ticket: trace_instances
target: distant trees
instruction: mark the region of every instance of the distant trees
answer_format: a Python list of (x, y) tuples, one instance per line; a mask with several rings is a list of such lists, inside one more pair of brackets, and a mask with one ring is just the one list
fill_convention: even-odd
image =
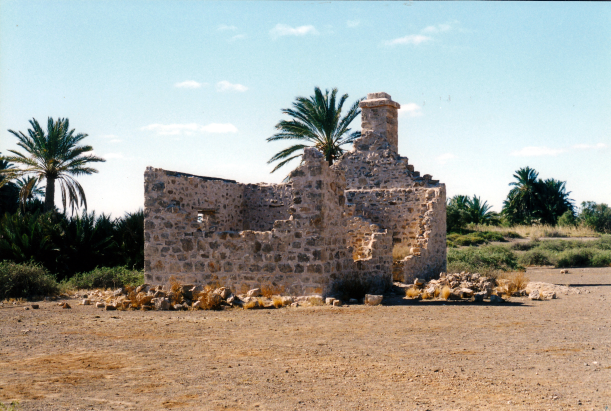
[(18, 209), (19, 193), (19, 187), (11, 181), (8, 178), (4, 173), (8, 173), (12, 169), (14, 169), (14, 165), (7, 161), (2, 159), (0, 154), (0, 216), (7, 212), (9, 213), (13, 213)]
[(511, 225), (518, 224), (540, 224), (557, 225), (559, 217), (567, 212), (574, 213), (574, 207), (569, 197), (570, 193), (566, 191), (566, 186), (564, 182), (553, 179), (542, 180), (538, 178), (538, 173), (530, 167), (518, 169), (513, 177), (517, 180), (509, 184), (512, 188), (503, 204), (502, 214)]
[(351, 132), (349, 125), (360, 113), (358, 105), (362, 99), (357, 100), (342, 117), (343, 106), (349, 95), (345, 94), (337, 101), (337, 88), (332, 89), (331, 94), (327, 89), (323, 95), (319, 87), (315, 87), (315, 94), (309, 98), (297, 97), (292, 109), (282, 109), (281, 112), (290, 116), (292, 120), (282, 120), (274, 126), (279, 132), (268, 138), (268, 142), (280, 140), (296, 140), (300, 142), (275, 154), (267, 163), (278, 162), (272, 173), (291, 161), (302, 156), (304, 147), (315, 147), (324, 154), (326, 161), (330, 165), (344, 153), (342, 146), (353, 142), (362, 135), (360, 131)]
[(589, 201), (581, 203), (581, 212), (579, 216), (579, 220), (580, 222), (598, 232), (607, 233), (611, 234), (611, 207), (604, 203), (598, 204), (594, 202)]
[(7, 161), (15, 163), (23, 167), (0, 170), (0, 174), (9, 180), (14, 180), (20, 177), (29, 176), (36, 181), (31, 180), (24, 186), (20, 197), (24, 199), (30, 196), (29, 190), (44, 179), (46, 183), (45, 192), (45, 212), (55, 209), (55, 182), (59, 180), (61, 191), (62, 203), (65, 211), (67, 199), (73, 211), (79, 204), (87, 208), (85, 193), (81, 185), (74, 177), (98, 172), (87, 164), (94, 162), (104, 162), (105, 160), (92, 154), (85, 154), (92, 152), (93, 148), (88, 145), (77, 145), (88, 135), (83, 133), (75, 134), (75, 129), (69, 130), (69, 120), (59, 118), (56, 122), (49, 116), (46, 133), (35, 118), (29, 121), (32, 128), (28, 129), (27, 135), (22, 132), (8, 131), (18, 138), (17, 145), (25, 150), (26, 154), (13, 150), (9, 150), (15, 156), (1, 157), (0, 161)]
[(447, 231), (452, 232), (459, 231), (465, 228), (466, 224), (473, 224), (496, 225), (500, 222), (498, 214), (490, 210), (492, 206), (485, 201), (482, 202), (481, 198), (475, 195), (471, 197), (463, 195), (457, 195), (448, 200), (446, 208), (446, 215)]

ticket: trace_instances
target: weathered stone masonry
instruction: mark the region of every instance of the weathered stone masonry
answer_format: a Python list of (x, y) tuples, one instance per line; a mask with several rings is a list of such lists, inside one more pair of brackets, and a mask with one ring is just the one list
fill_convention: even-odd
[[(362, 136), (351, 151), (330, 168), (316, 149), (305, 149), (303, 164), (291, 173), (290, 183), (284, 184), (241, 184), (234, 181), (179, 173), (149, 167), (145, 172), (145, 276), (148, 283), (166, 283), (172, 275), (183, 283), (202, 284), (219, 284), (237, 291), (268, 284), (292, 294), (328, 294), (334, 285), (348, 278), (367, 281), (379, 285), (389, 284), (392, 279), (406, 281), (416, 276), (434, 276), (445, 270), (445, 186), (426, 175), (422, 177), (397, 152), (397, 105), (386, 93), (373, 93), (362, 104)], [(408, 247), (409, 255), (402, 261), (392, 262), (392, 244)]]

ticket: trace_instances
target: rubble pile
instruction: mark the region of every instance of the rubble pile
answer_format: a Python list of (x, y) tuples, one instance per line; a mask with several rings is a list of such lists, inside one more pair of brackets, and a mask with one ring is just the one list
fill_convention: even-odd
[(463, 272), (450, 274), (441, 273), (440, 278), (427, 281), (417, 278), (414, 283), (409, 285), (400, 283), (395, 283), (395, 288), (403, 289), (408, 298), (417, 299), (434, 299), (436, 298), (450, 300), (471, 300), (477, 302), (483, 302), (486, 298), (493, 302), (504, 302), (503, 297), (520, 296), (529, 295), (522, 285), (506, 279), (498, 279), (483, 276), (478, 273), (471, 273)]
[[(264, 308), (280, 308), (286, 306), (296, 307), (301, 306), (315, 306), (327, 304), (335, 306), (342, 306), (342, 301), (335, 299), (331, 301), (324, 301), (320, 295), (294, 297), (277, 295), (264, 296), (260, 288), (251, 289), (245, 294), (233, 294), (229, 288), (222, 287), (212, 288), (204, 286), (182, 285), (152, 286), (145, 284), (136, 288), (126, 287), (113, 290), (98, 290), (86, 291), (82, 294), (77, 292), (77, 297), (81, 299), (80, 305), (94, 305), (98, 308), (109, 310), (127, 310), (131, 309), (152, 310), (177, 310), (222, 309), (226, 307), (240, 307), (245, 309)], [(357, 303), (356, 299), (349, 302)]]

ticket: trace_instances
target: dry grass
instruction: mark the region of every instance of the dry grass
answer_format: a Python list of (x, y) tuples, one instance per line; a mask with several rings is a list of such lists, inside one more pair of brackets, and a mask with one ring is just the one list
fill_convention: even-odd
[(270, 299), (275, 295), (284, 295), (285, 290), (285, 286), (280, 286), (273, 284), (266, 284), (261, 286), (261, 292), (263, 296), (269, 299)]
[(522, 290), (526, 288), (526, 286), (530, 281), (530, 279), (524, 275), (524, 272), (519, 272), (517, 273), (516, 273), (512, 280), (512, 282), (516, 285), (518, 290)]
[(259, 301), (255, 300), (251, 300), (243, 305), (243, 308), (246, 309), (252, 309), (259, 308)]
[(416, 288), (415, 287), (411, 287), (406, 290), (406, 297), (411, 298), (416, 298), (419, 294), (420, 296), (420, 291)]
[(171, 303), (174, 304), (179, 304), (183, 302), (182, 293), (182, 284), (177, 280), (175, 276), (172, 275), (169, 279), (170, 288), (171, 294), (172, 292), (171, 299)]
[(533, 226), (523, 225), (519, 225), (507, 228), (508, 227), (499, 227), (483, 225), (470, 225), (469, 229), (480, 231), (488, 231), (499, 232), (505, 234), (511, 232), (518, 233), (521, 237), (533, 239), (547, 237), (600, 237), (601, 235), (590, 228), (583, 226), (559, 226), (539, 225)]
[(444, 286), (440, 294), (443, 299), (447, 300), (451, 294), (451, 290), (449, 287), (445, 286)]
[(275, 296), (273, 297), (272, 298), (272, 302), (275, 308), (280, 308), (284, 306), (283, 300), (281, 297)]
[(394, 246), (392, 251), (393, 261), (399, 261), (410, 255), (411, 255), (410, 248), (410, 247), (405, 246), (401, 245), (397, 245), (395, 246)]
[(441, 293), (441, 289), (438, 287), (436, 287), (434, 293), (434, 298), (438, 298), (439, 297)]
[(432, 299), (434, 296), (430, 294), (425, 290), (422, 294), (422, 299), (425, 300)]

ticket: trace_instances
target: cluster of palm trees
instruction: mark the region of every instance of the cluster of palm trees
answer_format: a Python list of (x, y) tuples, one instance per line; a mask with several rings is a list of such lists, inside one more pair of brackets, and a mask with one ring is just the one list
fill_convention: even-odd
[(553, 179), (542, 180), (538, 178), (538, 172), (530, 167), (525, 167), (516, 171), (513, 177), (517, 180), (509, 184), (512, 188), (503, 204), (502, 214), (511, 225), (520, 224), (537, 224), (556, 225), (560, 217), (567, 212), (574, 216), (575, 208), (572, 201), (569, 197), (570, 193), (566, 191), (566, 183)]
[[(31, 128), (25, 133), (9, 130), (18, 140), (17, 145), (25, 151), (11, 150), (12, 156), (0, 156), (0, 260), (10, 260), (18, 263), (33, 261), (43, 265), (62, 279), (77, 273), (91, 270), (98, 266), (127, 266), (131, 268), (144, 268), (144, 213), (140, 211), (115, 219), (102, 215), (88, 214), (85, 192), (76, 177), (98, 172), (88, 164), (106, 161), (92, 154), (93, 147), (80, 144), (87, 134), (77, 133), (69, 127), (69, 119), (48, 119), (45, 132), (36, 119), (30, 121)], [(55, 182), (60, 185), (63, 210), (61, 214), (55, 207)], [(74, 215), (74, 211), (82, 206), (85, 210), (79, 215)], [(66, 214), (67, 208), (72, 210), (71, 217)]]

